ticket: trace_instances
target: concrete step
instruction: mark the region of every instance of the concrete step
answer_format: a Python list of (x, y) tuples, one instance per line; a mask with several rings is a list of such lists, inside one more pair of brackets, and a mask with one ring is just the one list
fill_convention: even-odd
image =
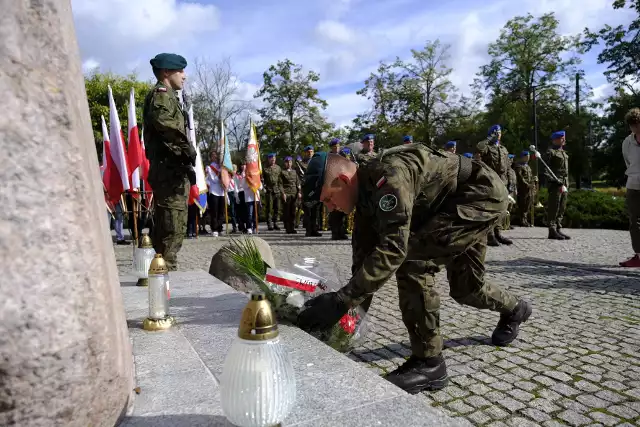
[[(134, 276), (121, 276), (121, 285), (133, 347), (137, 385), (140, 390), (129, 413), (121, 425), (127, 427), (230, 426), (221, 409), (219, 382), (226, 354), (237, 333), (241, 312), (248, 298), (207, 273), (207, 271), (170, 272), (171, 312), (178, 324), (167, 331), (147, 332), (141, 328), (148, 311), (147, 288), (136, 287)], [(471, 426), (468, 421), (449, 417), (428, 405), (418, 396), (411, 396), (298, 328), (279, 325), (281, 336), (292, 357), (297, 381), (297, 402), (292, 412), (282, 425), (287, 426), (445, 426)]]

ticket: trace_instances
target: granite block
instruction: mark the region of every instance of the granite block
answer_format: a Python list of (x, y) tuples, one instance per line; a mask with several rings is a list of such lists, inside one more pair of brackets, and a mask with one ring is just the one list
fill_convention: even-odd
[(360, 427), (400, 426), (423, 427), (437, 426), (442, 427), (462, 427), (473, 426), (473, 424), (465, 420), (453, 419), (439, 412), (420, 401), (411, 397), (402, 396), (377, 402), (346, 411), (327, 413), (323, 416), (299, 423), (293, 424), (284, 423), (283, 425), (301, 427), (340, 427), (356, 425)]

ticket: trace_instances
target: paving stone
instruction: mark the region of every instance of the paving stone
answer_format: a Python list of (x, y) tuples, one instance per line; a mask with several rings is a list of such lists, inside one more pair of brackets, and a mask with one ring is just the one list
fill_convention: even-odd
[(596, 393), (596, 397), (606, 400), (613, 403), (618, 403), (624, 400), (626, 400), (626, 398), (619, 394), (608, 390), (603, 390)]
[(555, 412), (560, 410), (561, 408), (549, 400), (542, 398), (537, 398), (529, 402), (529, 406), (536, 409), (540, 410), (548, 414)]
[(523, 414), (532, 419), (537, 423), (541, 423), (545, 421), (551, 420), (551, 416), (544, 412), (540, 410), (532, 408), (527, 408), (522, 411)]
[(605, 426), (614, 426), (620, 422), (620, 420), (616, 417), (607, 414), (602, 412), (593, 412), (588, 415), (594, 420), (600, 423)]
[(640, 415), (637, 411), (627, 406), (618, 405), (614, 405), (606, 408), (608, 412), (618, 416), (624, 419), (633, 419), (639, 417)]
[(563, 383), (555, 383), (550, 389), (564, 396), (574, 396), (580, 393), (579, 392), (579, 391), (570, 386)]
[(472, 395), (464, 399), (465, 402), (473, 407), (478, 409), (486, 407), (491, 405), (492, 404), (488, 400), (481, 396)]
[(591, 419), (587, 417), (571, 410), (567, 410), (557, 414), (557, 417), (572, 426), (582, 426), (591, 423)]
[(521, 401), (526, 402), (527, 402), (534, 399), (535, 395), (532, 394), (523, 390), (518, 389), (514, 389), (505, 393)]
[(611, 403), (593, 395), (587, 394), (582, 395), (578, 395), (575, 399), (579, 402), (590, 408), (605, 408)]
[(445, 391), (455, 398), (462, 398), (467, 396), (470, 394), (469, 391), (467, 391), (455, 386), (449, 386), (443, 390), (445, 390)]
[(518, 411), (526, 407), (526, 405), (514, 399), (507, 397), (505, 397), (505, 398), (497, 402), (499, 404), (504, 407), (508, 410), (513, 413)]
[(468, 387), (468, 390), (475, 394), (480, 395), (484, 395), (492, 391), (493, 390), (484, 384), (480, 383), (474, 383), (474, 384)]
[(450, 394), (443, 390), (441, 390), (434, 393), (430, 394), (430, 398), (437, 402), (444, 403), (448, 402), (454, 399), (454, 397), (450, 395)]
[(527, 419), (520, 417), (515, 417), (508, 420), (507, 423), (510, 427), (538, 427), (538, 424)]
[(542, 424), (545, 427), (566, 427), (567, 424), (554, 420), (550, 420), (552, 421), (547, 421)]
[(507, 397), (504, 393), (496, 391), (492, 391), (494, 392), (487, 393), (484, 397), (491, 401), (492, 402), (496, 403)]
[(637, 389), (633, 389), (625, 391), (624, 393), (636, 399), (640, 400), (640, 388), (635, 388)]
[(555, 371), (545, 371), (544, 374), (545, 375), (559, 381), (566, 382), (571, 381), (572, 377), (563, 372)]
[(574, 382), (574, 387), (583, 391), (588, 392), (596, 392), (600, 390), (601, 390), (601, 388), (590, 382), (582, 380), (579, 381), (575, 383)]
[(488, 427), (509, 427), (508, 425), (501, 421), (495, 421), (485, 426)]
[(548, 387), (553, 386), (556, 382), (556, 381), (546, 376), (543, 376), (539, 375), (534, 377), (533, 376), (533, 381), (536, 381), (543, 385)]
[(456, 400), (454, 401), (446, 404), (446, 407), (452, 411), (457, 414), (466, 414), (473, 411), (475, 409), (474, 408), (466, 404), (461, 400)]
[(504, 391), (510, 390), (514, 388), (515, 387), (511, 384), (506, 382), (500, 381), (496, 381), (498, 382), (491, 383), (491, 387), (497, 390)]
[(493, 405), (485, 409), (484, 408), (484, 412), (489, 415), (492, 419), (497, 420), (505, 419), (505, 418), (509, 417), (509, 413), (504, 410), (498, 406)]
[(466, 418), (479, 425), (485, 424), (493, 420), (492, 419), (489, 415), (488, 415), (482, 411), (477, 411), (467, 415)]
[(568, 410), (583, 414), (589, 412), (590, 408), (579, 402), (575, 400), (566, 398), (563, 398), (559, 400), (558, 399), (557, 404)]

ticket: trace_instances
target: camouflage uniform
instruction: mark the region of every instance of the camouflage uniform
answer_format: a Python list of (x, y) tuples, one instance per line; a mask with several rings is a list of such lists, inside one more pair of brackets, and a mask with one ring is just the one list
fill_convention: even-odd
[(505, 217), (504, 229), (512, 229), (514, 228), (511, 223), (512, 213), (516, 207), (517, 202), (517, 178), (515, 171), (513, 168), (513, 159), (509, 159), (508, 177), (508, 184), (507, 186), (509, 194), (516, 202), (516, 203), (510, 203)]
[(283, 214), (283, 220), (286, 232), (291, 234), (296, 232), (294, 225), (296, 209), (296, 205), (300, 189), (301, 182), (297, 172), (292, 169), (281, 171), (282, 193), (284, 199)]
[[(551, 174), (545, 169), (545, 176), (547, 181), (548, 195), (547, 220), (550, 234), (556, 232), (561, 233), (562, 222), (567, 202), (567, 193), (561, 191), (563, 185), (569, 188), (569, 178), (568, 155), (564, 149), (560, 147), (554, 147), (548, 149), (543, 158), (545, 162), (553, 172), (560, 182), (555, 181)], [(567, 235), (561, 234), (565, 239)]]
[(277, 221), (279, 213), (279, 202), (282, 192), (281, 188), (282, 184), (281, 179), (282, 169), (276, 164), (263, 168), (264, 188), (265, 196), (266, 220), (269, 230), (274, 229), (278, 230)]
[(404, 323), (408, 330), (413, 354), (419, 357), (432, 357), (440, 354), (443, 348), (439, 317), (440, 298), (436, 290), (434, 275), (443, 264), (447, 270), (451, 297), (460, 304), (507, 313), (514, 310), (518, 302), (511, 294), (485, 280), (484, 263), (488, 234), (502, 216), (507, 206), (507, 191), (500, 178), (484, 164), (451, 154), (439, 154), (420, 144), (407, 144), (388, 150), (360, 165), (357, 172), (359, 186), (353, 240), (353, 278), (337, 293), (349, 306), (360, 304), (367, 310), (373, 295), (395, 272), (398, 285), (400, 307)]
[(527, 163), (515, 163), (514, 168), (517, 179), (517, 200), (520, 216), (520, 225), (527, 227), (531, 224), (530, 217), (533, 200), (533, 191), (535, 183), (533, 179), (532, 171), (530, 167)]
[[(494, 143), (489, 139), (485, 139), (477, 144), (477, 150), (480, 155), (482, 161), (490, 168), (496, 172), (505, 187), (508, 185), (509, 154), (507, 149), (499, 143)], [(489, 236), (489, 244), (494, 245), (498, 245), (494, 240), (503, 241), (507, 244), (512, 243), (507, 239), (503, 238), (500, 234), (500, 232), (503, 228), (502, 224), (507, 213), (506, 206), (502, 217), (497, 223), (493, 231)]]
[(156, 252), (162, 254), (170, 270), (177, 270), (177, 254), (181, 248), (185, 236), (187, 220), (187, 202), (190, 180), (195, 180), (194, 168), (196, 153), (186, 134), (184, 113), (179, 102), (176, 91), (160, 82), (146, 95), (143, 109), (144, 135), (146, 155), (150, 162), (148, 180), (153, 190), (155, 208), (152, 241)]
[[(321, 205), (315, 206), (303, 206), (303, 225), (306, 230), (305, 236), (310, 237), (318, 237), (322, 235), (319, 232), (318, 216), (319, 216)], [(306, 171), (310, 159), (304, 159), (300, 162), (296, 162), (303, 173), (303, 177)]]

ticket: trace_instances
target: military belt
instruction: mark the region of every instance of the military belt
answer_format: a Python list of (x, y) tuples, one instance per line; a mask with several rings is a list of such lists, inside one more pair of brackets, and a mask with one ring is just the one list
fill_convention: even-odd
[(472, 172), (472, 164), (473, 166), (472, 160), (468, 158), (463, 156), (459, 156), (459, 168), (457, 178), (457, 186), (459, 187), (466, 182), (469, 178)]

